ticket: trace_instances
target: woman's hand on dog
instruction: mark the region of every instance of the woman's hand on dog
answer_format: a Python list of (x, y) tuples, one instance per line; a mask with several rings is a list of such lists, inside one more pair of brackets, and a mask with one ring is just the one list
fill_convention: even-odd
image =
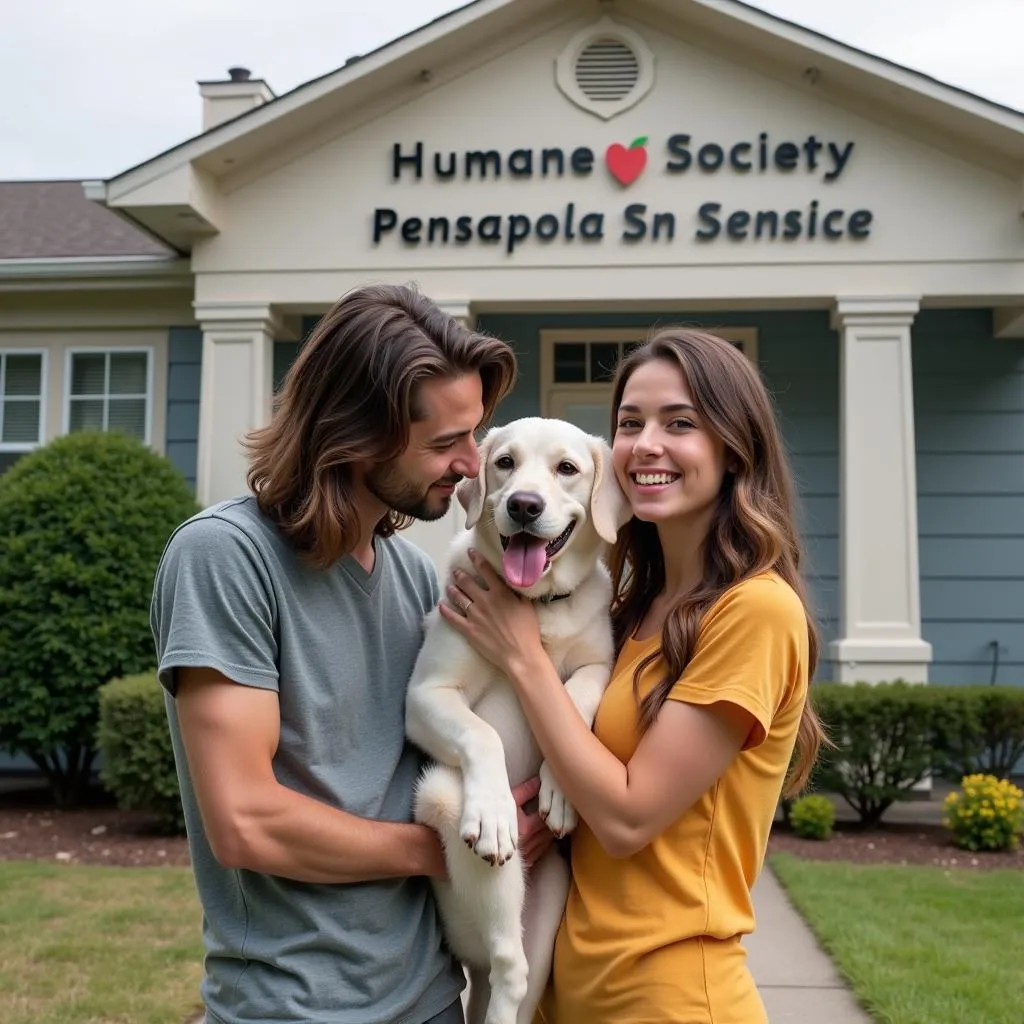
[(533, 605), (509, 588), (492, 567), (474, 551), (469, 554), (480, 578), (456, 568), (447, 589), (447, 601), (440, 604), (439, 613), (461, 633), (476, 651), (510, 676), (516, 661), (525, 657), (533, 658), (543, 654), (538, 619)]

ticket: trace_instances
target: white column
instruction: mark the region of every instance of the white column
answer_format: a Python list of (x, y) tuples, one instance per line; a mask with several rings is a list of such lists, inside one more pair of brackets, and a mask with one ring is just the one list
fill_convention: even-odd
[(932, 647), (921, 639), (915, 441), (911, 353), (911, 325), (920, 305), (915, 297), (887, 299), (841, 299), (836, 302), (833, 321), (841, 336), (840, 391), (840, 617), (838, 639), (829, 644), (833, 680), (879, 682), (899, 677), (912, 682), (926, 682)]
[[(401, 536), (415, 544), (430, 556), (434, 563), (443, 587), (447, 566), (448, 554), (453, 538), (465, 528), (465, 514), (457, 498), (452, 496), (450, 510), (443, 518), (431, 522), (417, 521), (401, 532)], [(435, 304), (465, 326), (475, 329), (476, 317), (471, 311), (468, 301), (449, 301), (435, 300)]]
[(200, 504), (207, 505), (245, 492), (248, 462), (240, 441), (249, 430), (266, 424), (270, 419), (272, 404), (273, 341), (282, 330), (270, 306), (261, 304), (237, 304), (204, 305), (196, 303), (196, 313), (203, 335), (196, 493)]

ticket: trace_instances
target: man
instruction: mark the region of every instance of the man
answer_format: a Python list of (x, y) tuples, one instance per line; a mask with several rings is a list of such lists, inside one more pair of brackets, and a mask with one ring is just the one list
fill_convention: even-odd
[[(411, 822), (412, 793), (422, 758), (404, 739), (404, 693), (422, 637), (422, 617), (439, 599), (438, 581), (428, 557), (394, 532), (410, 517), (431, 521), (447, 513), (457, 481), (480, 471), (474, 434), (515, 382), (515, 358), (506, 344), (468, 329), (411, 289), (372, 286), (342, 297), (309, 337), (283, 386), (272, 423), (249, 436), (251, 493), (216, 505), (179, 527), (168, 542), (155, 580), (152, 620), (204, 925), (206, 968), (202, 989), (208, 1024), (303, 1021), (318, 1024), (448, 1023), (461, 1021), (463, 976), (445, 948), (428, 878), (445, 874), (443, 853), (435, 832)], [(520, 817), (527, 860), (549, 840), (536, 814)], [(521, 807), (535, 792), (535, 786), (515, 794)]]

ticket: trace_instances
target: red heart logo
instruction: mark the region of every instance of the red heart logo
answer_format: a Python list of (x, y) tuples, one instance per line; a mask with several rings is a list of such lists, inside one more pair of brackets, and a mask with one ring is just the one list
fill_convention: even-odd
[(610, 145), (606, 151), (606, 163), (610, 171), (622, 185), (628, 185), (638, 177), (646, 166), (647, 154), (645, 147), (647, 140), (647, 136), (641, 136), (633, 141), (628, 148), (616, 143)]

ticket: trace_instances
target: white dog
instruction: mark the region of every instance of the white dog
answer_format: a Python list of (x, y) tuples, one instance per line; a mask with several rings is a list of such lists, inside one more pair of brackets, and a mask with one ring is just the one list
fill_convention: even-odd
[[(569, 868), (554, 846), (530, 870), (527, 880), (517, 848), (518, 820), (511, 787), (540, 774), (539, 809), (551, 831), (561, 838), (574, 828), (578, 818), (543, 761), (512, 686), (491, 663), (478, 654), (433, 610), (407, 696), (406, 723), (409, 738), (437, 762), (426, 769), (417, 787), (415, 820), (433, 826), (442, 836), (450, 881), (434, 883), (449, 946), (470, 972), (469, 1024), (529, 1024), (544, 988), (569, 885)], [(613, 644), (609, 612), (612, 585), (601, 557), (628, 516), (628, 506), (612, 471), (609, 445), (562, 420), (525, 418), (491, 430), (481, 444), (479, 477), (459, 485), (458, 497), (466, 511), (468, 530), (454, 541), (449, 564), (474, 572), (467, 550), (474, 546), (516, 591), (535, 601), (543, 644), (581, 716), (590, 727), (613, 668)]]

